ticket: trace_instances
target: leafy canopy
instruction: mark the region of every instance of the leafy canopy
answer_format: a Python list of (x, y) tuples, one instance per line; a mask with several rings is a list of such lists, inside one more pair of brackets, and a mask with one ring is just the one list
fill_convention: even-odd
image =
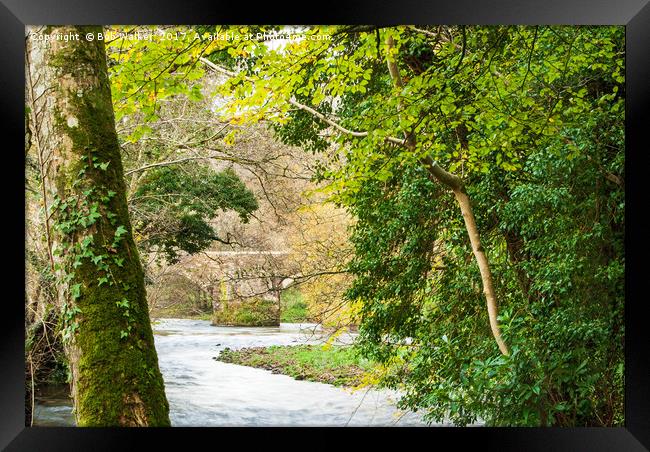
[(133, 208), (136, 213), (136, 229), (142, 238), (140, 243), (150, 249), (157, 247), (164, 252), (170, 262), (177, 262), (179, 250), (192, 254), (207, 248), (215, 240), (223, 240), (218, 236), (210, 222), (219, 212), (231, 210), (237, 212), (242, 222), (248, 222), (252, 213), (259, 207), (254, 195), (231, 169), (217, 172), (204, 165), (186, 163), (182, 166), (157, 168), (150, 171), (139, 186), (133, 199)]

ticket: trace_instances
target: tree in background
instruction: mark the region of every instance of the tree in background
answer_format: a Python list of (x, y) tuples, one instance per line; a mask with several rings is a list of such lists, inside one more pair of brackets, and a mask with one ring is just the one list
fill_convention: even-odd
[(183, 251), (189, 254), (194, 254), (209, 247), (216, 240), (224, 241), (216, 233), (210, 222), (220, 211), (232, 210), (238, 213), (240, 220), (245, 223), (249, 221), (250, 213), (258, 209), (258, 203), (253, 194), (231, 169), (217, 173), (206, 166), (191, 162), (181, 166), (156, 168), (150, 171), (140, 184), (131, 198), (132, 208), (138, 219), (139, 246), (147, 251), (157, 250), (163, 253), (167, 260), (172, 263), (178, 261), (178, 252)]
[[(243, 159), (236, 154), (231, 155), (226, 152), (224, 141), (228, 125), (216, 121), (210, 109), (210, 102), (193, 93), (198, 90), (191, 88), (188, 92), (180, 90), (156, 102), (156, 117), (151, 118), (140, 110), (126, 114), (123, 110), (129, 108), (122, 100), (123, 91), (114, 93), (114, 107), (121, 119), (117, 126), (122, 149), (128, 192), (127, 199), (132, 217), (137, 246), (147, 258), (152, 257), (163, 258), (169, 263), (177, 262), (181, 255), (195, 254), (208, 248), (215, 241), (228, 245), (232, 243), (227, 231), (219, 230), (216, 219), (231, 211), (237, 214), (237, 220), (246, 225), (259, 206), (255, 195), (232, 169), (233, 163)], [(112, 86), (123, 86), (134, 74), (122, 71), (123, 55), (129, 53), (127, 48), (112, 54), (113, 65), (110, 72)], [(205, 90), (209, 83), (202, 79), (185, 82)], [(173, 83), (176, 79), (171, 73), (159, 78), (160, 83)], [(150, 265), (145, 265), (146, 271), (153, 271)], [(138, 138), (132, 137), (135, 130)]]
[(312, 192), (311, 196), (305, 195), (305, 203), (291, 219), (290, 258), (295, 264), (293, 284), (299, 290), (306, 305), (309, 318), (328, 328), (341, 331), (350, 326), (354, 326), (354, 307), (343, 297), (352, 282), (347, 270), (347, 265), (353, 256), (353, 251), (348, 239), (348, 231), (351, 221), (345, 210), (336, 208), (333, 204), (324, 203), (321, 196)]
[[(48, 40), (27, 40), (27, 68), (33, 142), (41, 164), (49, 257), (55, 277), (66, 353), (70, 364), (72, 393), (78, 426), (169, 426), (168, 405), (160, 372), (148, 313), (142, 268), (132, 235), (119, 147), (116, 133), (104, 45), (102, 41), (87, 41), (82, 37), (87, 33), (101, 33), (101, 27), (45, 27), (29, 31), (48, 35)], [(81, 40), (57, 40), (55, 35), (80, 34)]]

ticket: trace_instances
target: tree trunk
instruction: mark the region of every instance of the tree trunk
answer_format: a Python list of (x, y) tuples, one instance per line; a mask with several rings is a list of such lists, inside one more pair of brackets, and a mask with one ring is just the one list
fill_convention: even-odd
[(502, 337), (498, 323), (498, 307), (493, 285), (492, 277), (488, 259), (480, 242), (480, 237), (471, 205), (470, 200), (466, 192), (461, 179), (457, 176), (444, 170), (429, 158), (425, 158), (423, 163), (431, 175), (438, 181), (449, 187), (453, 192), (461, 211), (469, 238), (473, 253), (477, 262), (481, 276), (483, 288), (483, 292), (485, 296), (491, 330), (494, 338), (502, 354), (508, 355), (509, 351)]
[[(509, 355), (508, 348), (502, 338), (497, 318), (498, 312), (496, 297), (494, 291), (490, 266), (480, 242), (480, 237), (469, 199), (461, 179), (457, 176), (444, 170), (429, 157), (422, 158), (422, 163), (427, 169), (431, 177), (450, 188), (453, 192), (458, 203), (463, 217), (474, 255), (480, 270), (484, 294), (486, 299), (489, 321), (493, 336), (502, 354)], [(388, 56), (387, 62), (390, 75), (396, 87), (403, 88), (403, 84), (395, 58), (392, 54), (394, 43), (392, 36), (388, 35), (386, 42)], [(409, 149), (414, 150), (416, 145), (413, 133), (405, 133), (404, 143)]]
[(489, 320), (492, 333), (502, 354), (509, 355), (508, 349), (502, 338), (497, 319), (498, 314), (497, 305), (489, 263), (481, 244), (479, 235), (469, 198), (463, 188), (453, 190), (454, 195), (460, 207), (475, 258), (479, 267), (480, 272), (483, 285), (483, 290), (486, 300)]
[[(51, 215), (52, 252), (57, 280), (59, 306), (62, 314), (64, 342), (71, 370), (71, 386), (77, 426), (170, 426), (169, 411), (154, 343), (147, 305), (143, 271), (134, 241), (126, 202), (124, 177), (114, 120), (104, 44), (96, 38), (102, 27), (31, 27), (27, 39), (27, 81), (33, 93), (30, 106), (38, 135), (35, 140), (43, 157), (44, 182), (50, 206), (45, 215)], [(96, 39), (90, 42), (85, 39), (86, 33), (93, 33)]]

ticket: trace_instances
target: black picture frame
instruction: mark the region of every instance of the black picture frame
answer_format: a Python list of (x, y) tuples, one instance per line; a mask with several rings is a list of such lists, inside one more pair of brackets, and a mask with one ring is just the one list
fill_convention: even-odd
[[(0, 37), (2, 108), (2, 122), (9, 132), (1, 139), (4, 189), (2, 223), (6, 226), (2, 250), (9, 243), (16, 244), (12, 251), (5, 253), (3, 312), (0, 345), (0, 448), (8, 450), (120, 450), (141, 449), (155, 441), (164, 448), (193, 446), (199, 439), (223, 448), (230, 439), (249, 445), (251, 440), (288, 447), (297, 429), (185, 428), (118, 429), (25, 427), (24, 396), (24, 268), (24, 243), (18, 239), (24, 235), (24, 176), (24, 163), (20, 158), (23, 147), (25, 25), (50, 24), (196, 24), (200, 23), (251, 24), (267, 23), (294, 24), (325, 23), (460, 24), (601, 24), (626, 26), (626, 308), (625, 428), (466, 428), (402, 429), (361, 428), (347, 430), (355, 436), (379, 440), (396, 435), (415, 447), (440, 447), (441, 441), (451, 441), (455, 447), (470, 445), (485, 450), (560, 451), (641, 451), (650, 449), (650, 331), (644, 311), (646, 286), (644, 282), (648, 224), (645, 218), (645, 175), (650, 147), (649, 134), (644, 130), (650, 122), (650, 6), (647, 0), (546, 0), (492, 0), (479, 3), (472, 0), (373, 2), (369, 0), (341, 3), (266, 3), (254, 6), (235, 2), (201, 1), (192, 3), (167, 0), (133, 2), (125, 0), (86, 1), (78, 0), (2, 0), (0, 7)], [(322, 441), (337, 442), (336, 437), (314, 428), (300, 429), (301, 447), (312, 447)]]

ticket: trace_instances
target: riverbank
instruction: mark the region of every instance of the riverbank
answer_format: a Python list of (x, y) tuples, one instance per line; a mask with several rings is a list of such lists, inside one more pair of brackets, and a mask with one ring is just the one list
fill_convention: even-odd
[(336, 346), (324, 347), (320, 345), (298, 345), (296, 346), (285, 346), (251, 347), (234, 350), (226, 348), (215, 359), (223, 362), (265, 369), (276, 373), (290, 376), (297, 380), (302, 380), (326, 383), (336, 386), (353, 387), (362, 384), (366, 373), (373, 368), (373, 363), (359, 356), (354, 349), (349, 346)]

